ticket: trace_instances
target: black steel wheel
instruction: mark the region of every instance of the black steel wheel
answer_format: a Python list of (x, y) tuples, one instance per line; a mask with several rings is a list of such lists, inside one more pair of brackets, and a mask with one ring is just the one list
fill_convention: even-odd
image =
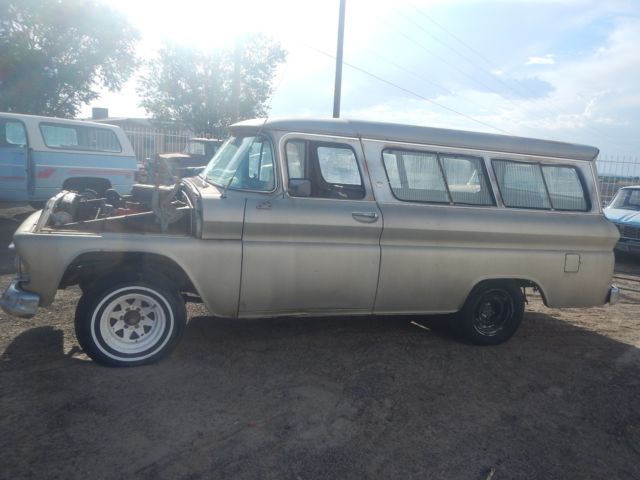
[(472, 290), (459, 314), (459, 325), (464, 336), (473, 343), (481, 345), (493, 345), (502, 343), (511, 337), (517, 330), (521, 323), (524, 311), (524, 299), (520, 288), (514, 283), (507, 281), (482, 282)]

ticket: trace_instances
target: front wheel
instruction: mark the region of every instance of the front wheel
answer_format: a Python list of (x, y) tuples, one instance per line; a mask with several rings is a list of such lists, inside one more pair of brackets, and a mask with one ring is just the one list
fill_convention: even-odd
[(186, 319), (186, 312), (184, 302), (175, 288), (161, 276), (122, 272), (108, 276), (95, 283), (85, 291), (76, 308), (75, 327), (77, 338), (84, 351), (96, 362), (109, 366), (133, 366), (154, 363), (169, 353), (179, 341), (183, 333)]
[(512, 282), (504, 281), (484, 282), (475, 287), (469, 295), (462, 309), (459, 313), (459, 326), (464, 336), (473, 343), (481, 345), (496, 345), (508, 340), (517, 330), (522, 320), (524, 312), (524, 299), (520, 288)]

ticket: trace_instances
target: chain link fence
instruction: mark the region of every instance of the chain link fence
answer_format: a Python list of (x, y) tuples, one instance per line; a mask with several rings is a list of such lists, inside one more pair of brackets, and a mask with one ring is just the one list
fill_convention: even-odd
[(633, 185), (640, 185), (640, 157), (635, 156), (609, 155), (604, 154), (599, 156), (596, 162), (599, 178), (599, 186), (601, 198), (605, 204), (609, 202), (621, 187)]

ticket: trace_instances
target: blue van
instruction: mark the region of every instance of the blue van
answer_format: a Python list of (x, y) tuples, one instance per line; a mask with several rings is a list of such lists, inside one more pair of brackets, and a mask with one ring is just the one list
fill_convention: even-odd
[(25, 201), (36, 203), (44, 202), (62, 189), (81, 191), (89, 189), (102, 193), (111, 187), (121, 194), (129, 194), (137, 169), (135, 153), (125, 133), (119, 127), (92, 122), (0, 112), (0, 202)]

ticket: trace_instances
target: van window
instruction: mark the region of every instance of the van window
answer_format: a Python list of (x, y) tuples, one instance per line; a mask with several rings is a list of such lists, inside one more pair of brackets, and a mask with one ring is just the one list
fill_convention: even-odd
[(588, 204), (578, 172), (574, 167), (561, 165), (542, 165), (535, 163), (527, 163), (504, 160), (493, 160), (492, 163), (505, 206), (519, 208), (550, 209), (572, 211), (588, 211)]
[(383, 160), (392, 191), (398, 199), (407, 201), (449, 203), (449, 198), (441, 169), (438, 163), (437, 155), (433, 153), (396, 150), (383, 150)]
[(40, 123), (40, 129), (46, 146), (52, 148), (93, 151), (110, 152), (121, 152), (122, 148), (115, 134), (112, 130), (90, 126), (57, 124), (49, 123)]
[(366, 193), (360, 172), (355, 151), (349, 145), (340, 143), (299, 140), (288, 140), (285, 147), (287, 168), (289, 179), (309, 179), (311, 188), (310, 197), (357, 200), (365, 197)]
[(289, 178), (296, 179), (302, 179), (307, 178), (306, 171), (307, 173), (306, 160), (306, 141), (293, 140), (286, 143), (286, 152), (288, 171)]
[(317, 150), (318, 160), (320, 171), (325, 181), (330, 184), (349, 185), (362, 185), (362, 181), (359, 171), (355, 154), (352, 149), (333, 146), (325, 147), (320, 145)]
[(27, 144), (26, 134), (24, 125), (19, 121), (6, 120), (2, 119), (0, 121), (0, 146), (23, 146)]
[(588, 207), (585, 197), (583, 187), (577, 171), (574, 167), (543, 165), (542, 169), (546, 184), (549, 192), (551, 203), (554, 209), (560, 210), (579, 211), (586, 211)]
[(482, 159), (477, 157), (460, 156), (452, 155), (440, 155), (441, 161), (447, 184), (453, 203), (475, 205), (494, 205), (494, 199), (485, 174)]
[(470, 205), (491, 205), (495, 204), (485, 172), (481, 158), (437, 153), (388, 149), (383, 151), (383, 160), (392, 191), (397, 199), (405, 201), (447, 203)]

